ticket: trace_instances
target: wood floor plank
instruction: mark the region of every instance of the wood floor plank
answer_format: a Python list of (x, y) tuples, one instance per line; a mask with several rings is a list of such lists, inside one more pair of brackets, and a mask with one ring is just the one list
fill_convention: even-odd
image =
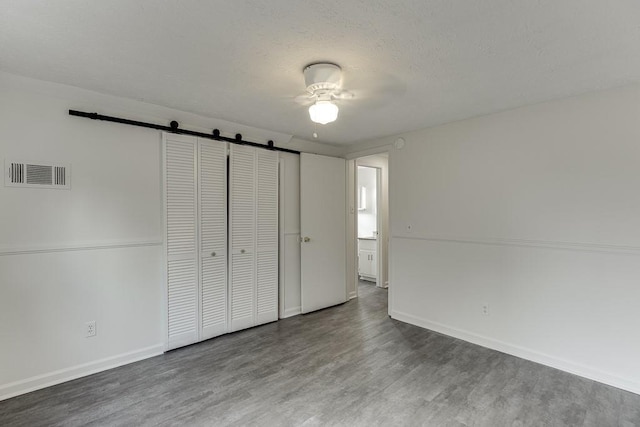
[(0, 426), (129, 426), (133, 425), (244, 426), (491, 426), (640, 426), (640, 396), (537, 364), (390, 319), (387, 315), (387, 291), (363, 282), (359, 288), (359, 298), (339, 306), (220, 337), (149, 359), (0, 402)]

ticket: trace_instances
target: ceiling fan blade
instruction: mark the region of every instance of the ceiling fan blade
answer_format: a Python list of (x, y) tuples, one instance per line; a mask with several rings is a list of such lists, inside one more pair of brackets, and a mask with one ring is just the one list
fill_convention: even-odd
[(342, 90), (335, 92), (331, 95), (334, 99), (343, 100), (349, 100), (354, 98), (355, 94), (354, 93), (347, 90)]
[(302, 105), (308, 105), (312, 104), (315, 100), (315, 96), (308, 93), (304, 93), (293, 98), (295, 103)]

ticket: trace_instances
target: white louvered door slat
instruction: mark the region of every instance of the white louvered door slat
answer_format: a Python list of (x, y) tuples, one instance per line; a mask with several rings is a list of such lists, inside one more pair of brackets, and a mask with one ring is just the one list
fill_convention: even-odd
[(278, 316), (278, 174), (279, 157), (276, 152), (259, 150), (253, 147), (233, 145), (227, 157), (227, 143), (169, 134), (164, 134), (165, 176), (168, 330), (168, 350), (226, 333), (277, 320)]
[(255, 255), (256, 206), (255, 199), (255, 167), (256, 157), (255, 148), (242, 146), (232, 145), (230, 155), (230, 177), (229, 196), (230, 210), (229, 227), (230, 255), (231, 259), (229, 275), (230, 299), (230, 328), (234, 331), (250, 327), (255, 325)]
[(257, 173), (256, 180), (257, 190), (256, 194), (257, 204), (257, 228), (256, 232), (257, 244), (257, 255), (256, 264), (257, 276), (256, 287), (257, 291), (256, 312), (256, 324), (261, 324), (277, 320), (278, 316), (278, 221), (278, 171), (279, 157), (277, 152), (257, 150)]
[(227, 303), (228, 299), (227, 292), (227, 146), (226, 142), (199, 139), (199, 184), (200, 252), (201, 262), (200, 266), (201, 288), (200, 292), (201, 332), (200, 340), (208, 339), (227, 332)]
[(166, 202), (167, 293), (168, 305), (168, 349), (174, 348), (193, 343), (198, 340), (198, 274), (197, 241), (197, 196), (196, 165), (197, 147), (195, 139), (165, 135), (165, 174)]

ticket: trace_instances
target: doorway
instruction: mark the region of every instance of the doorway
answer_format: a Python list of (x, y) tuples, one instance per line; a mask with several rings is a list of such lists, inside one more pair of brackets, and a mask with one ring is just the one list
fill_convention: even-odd
[(374, 282), (377, 286), (382, 287), (382, 281), (378, 269), (380, 255), (378, 234), (379, 236), (380, 220), (378, 201), (379, 197), (377, 193), (380, 187), (381, 173), (381, 168), (367, 166), (357, 165), (356, 177), (357, 217), (357, 241), (358, 275), (359, 281)]
[(353, 291), (349, 294), (352, 298), (358, 296), (358, 284), (362, 283), (382, 288), (389, 288), (389, 218), (388, 175), (388, 153), (383, 153), (355, 158), (353, 161), (350, 175), (351, 181), (351, 210), (353, 221), (350, 246), (355, 259), (350, 270)]

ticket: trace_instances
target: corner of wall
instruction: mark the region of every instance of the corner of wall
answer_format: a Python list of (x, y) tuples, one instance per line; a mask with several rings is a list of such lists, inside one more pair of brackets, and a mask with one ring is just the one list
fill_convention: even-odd
[(311, 141), (296, 137), (292, 137), (288, 144), (286, 144), (286, 148), (292, 149), (313, 154), (324, 155), (334, 157), (344, 157), (345, 149), (344, 147), (327, 143), (323, 143), (315, 141)]

